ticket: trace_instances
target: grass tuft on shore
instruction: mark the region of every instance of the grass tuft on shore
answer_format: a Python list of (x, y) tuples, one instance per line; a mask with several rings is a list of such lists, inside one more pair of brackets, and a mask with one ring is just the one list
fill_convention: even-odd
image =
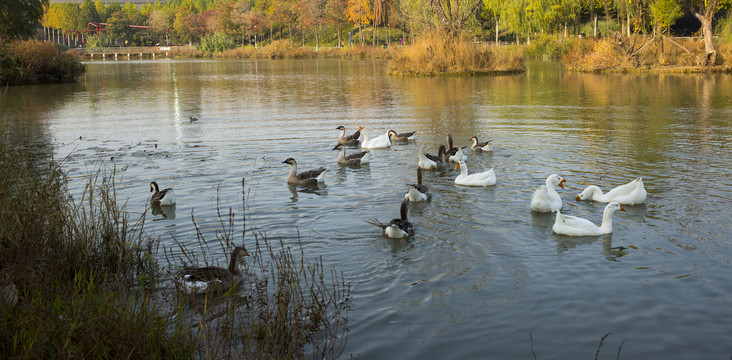
[(430, 76), (441, 75), (511, 74), (525, 71), (523, 52), (518, 46), (494, 46), (470, 42), (459, 36), (453, 36), (437, 31), (428, 32), (417, 38), (413, 44), (399, 49), (388, 66), (388, 72), (393, 75)]

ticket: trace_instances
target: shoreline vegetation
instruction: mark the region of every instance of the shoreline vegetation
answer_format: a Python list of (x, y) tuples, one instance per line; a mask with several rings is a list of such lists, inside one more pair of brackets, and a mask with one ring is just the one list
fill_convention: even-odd
[(85, 72), (85, 66), (80, 63), (76, 52), (63, 49), (66, 47), (38, 40), (24, 40), (4, 41), (0, 38), (0, 85), (19, 85), (58, 82), (73, 82), (80, 78)]
[[(0, 122), (0, 288), (0, 359), (72, 358), (314, 358), (335, 359), (343, 352), (347, 338), (347, 314), (350, 307), (350, 287), (336, 270), (327, 270), (320, 259), (313, 261), (306, 259), (301, 244), (288, 245), (270, 240), (255, 227), (247, 227), (245, 207), (240, 220), (232, 210), (219, 209), (219, 228), (212, 237), (193, 222), (202, 251), (187, 248), (179, 243), (159, 254), (160, 239), (148, 235), (144, 229), (148, 209), (147, 205), (139, 218), (121, 206), (115, 190), (116, 179), (114, 166), (104, 164), (87, 176), (87, 185), (82, 194), (69, 194), (63, 161), (54, 161), (45, 145), (13, 143), (7, 124)], [(209, 245), (227, 252), (243, 242), (251, 255), (242, 265), (244, 281), (222, 294), (186, 295), (175, 291), (172, 281), (182, 265), (216, 264), (218, 259), (195, 259), (194, 253), (210, 254)], [(166, 267), (158, 262), (167, 259)]]

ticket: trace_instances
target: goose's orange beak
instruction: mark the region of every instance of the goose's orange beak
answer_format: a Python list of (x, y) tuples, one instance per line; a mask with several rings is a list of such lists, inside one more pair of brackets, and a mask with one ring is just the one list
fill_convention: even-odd
[(579, 195), (576, 195), (576, 201), (581, 201), (581, 199)]
[(364, 130), (366, 128), (364, 127), (359, 126), (360, 131), (361, 130)]
[(620, 206), (620, 210), (622, 211), (626, 211), (626, 210), (622, 205), (621, 203)]
[(558, 185), (563, 189), (564, 189), (564, 187), (563, 183), (566, 182), (566, 179), (563, 178)]
[(455, 170), (458, 170), (460, 167), (460, 163), (459, 162), (457, 163), (456, 164)]

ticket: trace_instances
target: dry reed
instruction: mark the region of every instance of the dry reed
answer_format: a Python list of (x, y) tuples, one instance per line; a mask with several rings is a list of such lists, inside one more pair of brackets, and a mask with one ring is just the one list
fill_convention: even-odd
[(389, 73), (395, 75), (422, 75), (426, 76), (441, 75), (463, 75), (516, 73), (524, 71), (522, 50), (515, 46), (505, 46), (499, 47), (474, 43), (459, 37), (450, 36), (441, 32), (428, 32), (417, 38), (413, 44), (402, 48), (395, 55), (389, 66)]

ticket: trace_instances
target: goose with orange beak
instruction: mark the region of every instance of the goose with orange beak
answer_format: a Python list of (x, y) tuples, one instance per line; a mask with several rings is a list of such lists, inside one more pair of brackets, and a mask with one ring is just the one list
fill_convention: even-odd
[(530, 207), (532, 211), (539, 212), (555, 212), (561, 209), (563, 204), (561, 199), (555, 187), (558, 186), (564, 189), (563, 183), (566, 182), (566, 179), (556, 174), (552, 174), (546, 179), (546, 183), (538, 188), (533, 194)]

